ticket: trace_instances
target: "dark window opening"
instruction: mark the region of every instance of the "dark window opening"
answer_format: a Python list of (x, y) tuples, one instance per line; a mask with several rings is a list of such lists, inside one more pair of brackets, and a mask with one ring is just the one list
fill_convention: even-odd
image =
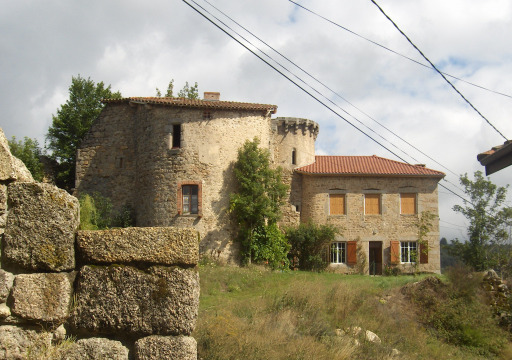
[(174, 126), (173, 124), (172, 143), (172, 148), (180, 148), (181, 146), (181, 124), (175, 124)]
[(198, 214), (198, 185), (182, 185), (182, 204), (183, 214)]
[(210, 111), (204, 111), (203, 114), (203, 120), (208, 120), (212, 119), (212, 116)]
[(295, 165), (296, 165), (296, 149), (293, 149), (292, 152), (292, 164)]

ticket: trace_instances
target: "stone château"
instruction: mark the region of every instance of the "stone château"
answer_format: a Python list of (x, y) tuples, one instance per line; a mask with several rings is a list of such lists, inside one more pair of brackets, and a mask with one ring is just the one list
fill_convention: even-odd
[[(238, 150), (244, 142), (259, 137), (261, 146), (269, 150), (273, 165), (284, 168), (284, 179), (290, 187), (286, 205), (283, 209), (283, 224), (294, 225), (311, 220), (317, 223), (330, 223), (343, 230), (328, 254), (333, 269), (347, 273), (361, 271), (380, 274), (385, 266), (396, 266), (405, 271), (413, 270), (440, 272), (437, 183), (445, 174), (419, 165), (412, 165), (374, 156), (315, 156), (315, 142), (320, 129), (317, 123), (306, 119), (286, 117), (272, 117), (278, 109), (275, 105), (220, 101), (220, 93), (206, 92), (203, 100), (177, 98), (135, 97), (103, 101), (106, 105), (83, 141), (77, 155), (76, 190), (78, 194), (98, 192), (111, 199), (117, 209), (127, 204), (135, 210), (136, 225), (141, 227), (156, 226), (194, 227), (200, 232), (200, 253), (230, 261), (236, 261), (235, 225), (228, 214), (230, 194), (236, 187), (233, 169)], [(425, 210), (435, 215), (431, 228), (424, 244), (418, 244), (417, 220)]]

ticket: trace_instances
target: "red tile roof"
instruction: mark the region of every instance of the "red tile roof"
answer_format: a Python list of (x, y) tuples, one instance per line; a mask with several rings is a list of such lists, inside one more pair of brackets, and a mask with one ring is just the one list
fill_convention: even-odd
[(228, 110), (245, 110), (268, 111), (272, 114), (275, 114), (277, 110), (277, 105), (249, 103), (247, 103), (228, 101), (218, 101), (194, 99), (162, 97), (128, 97), (130, 98), (116, 99), (104, 99), (103, 103), (127, 103), (131, 102), (136, 103), (151, 104), (169, 106), (173, 106), (193, 108), (217, 109)]
[(372, 175), (403, 176), (436, 177), (442, 178), (446, 175), (441, 172), (426, 168), (422, 165), (412, 165), (380, 157), (375, 155), (371, 156), (315, 156), (315, 163), (302, 167), (296, 169), (297, 172), (307, 174), (330, 175), (347, 175), (368, 176)]

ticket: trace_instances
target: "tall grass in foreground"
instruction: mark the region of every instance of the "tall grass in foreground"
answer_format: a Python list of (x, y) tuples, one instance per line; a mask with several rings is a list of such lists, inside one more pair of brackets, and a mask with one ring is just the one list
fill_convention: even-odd
[[(257, 267), (242, 268), (209, 265), (200, 267), (201, 287), (200, 311), (196, 330), (193, 335), (198, 342), (198, 359), (226, 359), (385, 359), (486, 359), (492, 355), (483, 356), (470, 349), (451, 345), (440, 340), (417, 320), (417, 308), (399, 292), (400, 288), (407, 283), (417, 281), (423, 277), (404, 276), (396, 277), (373, 277), (354, 275), (350, 276), (326, 273), (292, 272), (273, 272)], [(375, 332), (382, 340), (381, 344), (365, 342), (364, 337), (357, 337), (360, 345), (356, 345), (352, 336), (338, 336), (336, 329), (346, 329), (355, 326)], [(400, 355), (392, 357), (392, 349), (400, 350)]]

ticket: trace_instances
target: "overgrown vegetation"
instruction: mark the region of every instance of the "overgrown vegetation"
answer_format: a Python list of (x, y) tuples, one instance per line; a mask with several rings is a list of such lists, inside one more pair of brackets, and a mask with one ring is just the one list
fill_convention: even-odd
[[(182, 89), (178, 92), (177, 97), (180, 98), (195, 99), (199, 99), (198, 87), (198, 83), (196, 81), (193, 86), (189, 86), (188, 80)], [(171, 79), (168, 85), (168, 87), (164, 97), (174, 97), (174, 79)], [(156, 97), (162, 97), (162, 92), (156, 87)]]
[(318, 225), (311, 222), (306, 223), (302, 223), (297, 227), (290, 227), (285, 230), (286, 237), (291, 247), (289, 256), (292, 261), (295, 259), (298, 260), (298, 264), (294, 264), (301, 270), (308, 270), (317, 271), (324, 270), (329, 265), (327, 254), (330, 244), (339, 232), (336, 228), (330, 225)]
[[(412, 302), (399, 291), (404, 285), (426, 279), (424, 275), (407, 275), (395, 277), (374, 277), (298, 271), (292, 272), (273, 272), (261, 267), (251, 266), (242, 268), (217, 266), (213, 264), (200, 266), (201, 296), (197, 327), (193, 335), (198, 343), (198, 357), (205, 360), (218, 359), (382, 359), (476, 359), (509, 358), (504, 342), (504, 334), (496, 325), (484, 305), (479, 306), (476, 298), (473, 307), (467, 310), (453, 301), (454, 310), (447, 309), (450, 297), (437, 298), (433, 292), (430, 301), (446, 310), (446, 320), (443, 313), (422, 312), (424, 307), (430, 306), (427, 300), (423, 303)], [(474, 324), (485, 334), (495, 333), (496, 337), (474, 335), (478, 346), (457, 345), (449, 339), (449, 333), (458, 336), (458, 330), (445, 327), (446, 333), (442, 335), (423, 319), (432, 319), (447, 324), (472, 323), (471, 310), (476, 311), (474, 319), (481, 324)], [(342, 334), (337, 329), (343, 330), (357, 326), (363, 329), (361, 336), (357, 337), (361, 345), (355, 346), (354, 337)], [(465, 282), (456, 282), (453, 292), (458, 300), (470, 293), (464, 287)], [(364, 340), (364, 330), (374, 331), (383, 342), (378, 345)], [(400, 356), (391, 357), (392, 349), (400, 350)]]
[(111, 201), (107, 198), (96, 192), (92, 194), (82, 194), (79, 199), (80, 207), (80, 230), (95, 230), (106, 229), (116, 227), (127, 227), (134, 226), (135, 222), (134, 213), (133, 209), (127, 205), (123, 206), (120, 211), (114, 211)]
[[(280, 232), (276, 225), (281, 215), (280, 209), (287, 191), (287, 186), (282, 183), (282, 168), (272, 169), (270, 165), (270, 154), (268, 149), (259, 148), (260, 140), (256, 138), (252, 141), (246, 141), (238, 152), (238, 157), (234, 167), (234, 172), (237, 182), (237, 188), (230, 198), (230, 212), (234, 215), (238, 228), (238, 239), (241, 245), (241, 255), (243, 263), (250, 263), (254, 260), (265, 261), (275, 265), (287, 263), (287, 254), (286, 245)], [(272, 248), (276, 252), (269, 252)]]
[(457, 256), (466, 264), (477, 271), (483, 271), (491, 267), (506, 277), (512, 274), (511, 249), (508, 243), (510, 226), (512, 226), (512, 207), (504, 205), (506, 199), (507, 187), (499, 187), (483, 176), (482, 172), (476, 171), (473, 180), (469, 179), (467, 175), (461, 176), (460, 181), (465, 190), (465, 194), (469, 197), (469, 201), (464, 201), (463, 206), (455, 205), (453, 210), (462, 214), (466, 217), (470, 224), (468, 228), (468, 242), (453, 241), (450, 247), (452, 254)]
[(470, 268), (460, 265), (452, 268), (447, 272), (448, 281), (446, 284), (435, 278), (431, 278), (424, 282), (411, 287), (405, 291), (415, 304), (419, 320), (428, 328), (432, 335), (447, 343), (460, 347), (471, 353), (489, 357), (497, 356), (501, 353), (510, 336), (503, 330), (498, 327), (497, 320), (493, 318), (489, 307), (485, 302), (481, 289), (482, 277), (480, 273), (471, 273)]

